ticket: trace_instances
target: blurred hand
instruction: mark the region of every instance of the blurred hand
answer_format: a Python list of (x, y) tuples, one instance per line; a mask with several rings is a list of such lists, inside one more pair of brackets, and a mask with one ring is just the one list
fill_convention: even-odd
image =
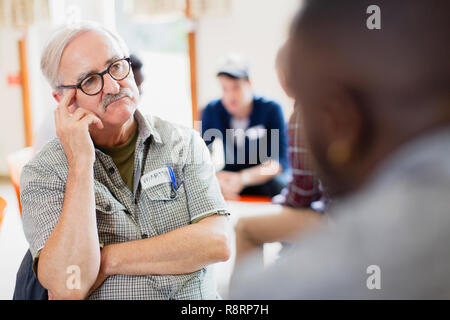
[(89, 125), (95, 125), (99, 129), (103, 129), (103, 125), (100, 119), (93, 113), (82, 108), (75, 109), (73, 105), (76, 89), (71, 89), (66, 91), (58, 106), (54, 112), (55, 118), (56, 133), (64, 149), (68, 161), (69, 167), (79, 165), (93, 165), (95, 158), (95, 152), (94, 145), (89, 132)]
[(223, 196), (228, 200), (235, 200), (239, 198), (239, 193), (243, 190), (244, 186), (241, 179), (240, 173), (237, 172), (221, 171), (216, 174)]

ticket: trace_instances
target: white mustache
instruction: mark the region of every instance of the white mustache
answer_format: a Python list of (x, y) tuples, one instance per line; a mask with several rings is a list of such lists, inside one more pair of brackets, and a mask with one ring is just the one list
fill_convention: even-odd
[(124, 97), (129, 97), (131, 100), (134, 96), (132, 92), (129, 88), (121, 88), (118, 94), (108, 94), (104, 99), (101, 104), (102, 109), (105, 110), (108, 105)]

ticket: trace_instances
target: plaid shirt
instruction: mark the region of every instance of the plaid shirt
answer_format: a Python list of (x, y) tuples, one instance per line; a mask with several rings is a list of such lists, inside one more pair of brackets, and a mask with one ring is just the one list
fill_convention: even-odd
[[(96, 159), (94, 165), (94, 177), (97, 224), (100, 246), (152, 237), (180, 228), (211, 214), (228, 214), (225, 208), (226, 204), (221, 194), (207, 148), (198, 133), (193, 130), (174, 125), (155, 117), (145, 117), (137, 110), (135, 116), (139, 129), (134, 162), (134, 185), (133, 192), (125, 185), (111, 157), (96, 149)], [(62, 209), (68, 172), (68, 165), (64, 151), (58, 139), (54, 139), (42, 149), (30, 163), (24, 167), (21, 180), (21, 201), (23, 208), (23, 226), (32, 254), (35, 260), (58, 221)], [(144, 276), (112, 275), (87, 298), (90, 299), (218, 299), (211, 265), (196, 272), (180, 275), (148, 275)], [(171, 183), (164, 182), (144, 189), (141, 180), (142, 176), (152, 171), (172, 165), (177, 180), (178, 188), (174, 190)]]
[(302, 118), (297, 111), (294, 111), (289, 121), (288, 128), (289, 144), (288, 153), (292, 169), (292, 179), (288, 186), (288, 191), (285, 202), (284, 204), (291, 207), (310, 207), (311, 203), (320, 199), (322, 195), (321, 191), (319, 187), (320, 183), (317, 177), (313, 171), (313, 168), (311, 156), (306, 148), (305, 142), (301, 135), (300, 130), (301, 126), (303, 125)]

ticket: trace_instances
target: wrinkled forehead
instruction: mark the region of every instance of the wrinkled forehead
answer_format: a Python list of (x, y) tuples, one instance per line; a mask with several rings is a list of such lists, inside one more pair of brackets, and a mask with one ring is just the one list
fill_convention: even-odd
[(59, 77), (66, 85), (69, 81), (72, 85), (81, 80), (83, 76), (90, 73), (101, 72), (114, 60), (126, 57), (125, 53), (117, 41), (112, 36), (105, 32), (99, 31), (87, 31), (78, 35), (71, 40), (64, 50), (61, 59), (59, 67)]

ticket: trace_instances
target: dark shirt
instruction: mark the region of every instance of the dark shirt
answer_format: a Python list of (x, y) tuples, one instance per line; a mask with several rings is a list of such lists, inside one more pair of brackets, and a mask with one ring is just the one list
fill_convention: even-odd
[[(273, 101), (268, 100), (262, 97), (254, 96), (253, 107), (249, 119), (249, 125), (245, 132), (245, 143), (240, 157), (239, 149), (235, 142), (235, 138), (231, 134), (231, 121), (232, 117), (224, 107), (221, 100), (216, 100), (208, 104), (203, 111), (202, 116), (202, 136), (208, 146), (213, 142), (217, 135), (207, 131), (211, 129), (216, 129), (221, 136), (223, 143), (225, 154), (225, 165), (224, 170), (236, 172), (251, 167), (261, 164), (269, 160), (277, 160), (285, 170), (289, 169), (289, 162), (287, 156), (287, 144), (286, 125), (280, 105)], [(227, 130), (229, 133), (227, 137)]]
[(48, 294), (46, 289), (42, 287), (33, 271), (32, 267), (33, 263), (33, 259), (30, 251), (28, 250), (25, 255), (19, 269), (17, 274), (15, 290), (14, 291), (13, 300), (48, 300)]

